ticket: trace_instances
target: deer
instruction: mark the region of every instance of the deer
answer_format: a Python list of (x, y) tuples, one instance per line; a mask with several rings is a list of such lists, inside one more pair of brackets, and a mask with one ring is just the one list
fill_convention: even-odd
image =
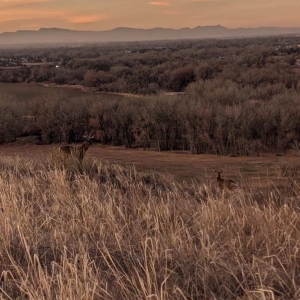
[(232, 184), (236, 184), (236, 182), (230, 179), (225, 179), (221, 178), (221, 175), (222, 171), (218, 171), (216, 170), (214, 171), (218, 173), (217, 178), (218, 185), (220, 190), (224, 190), (226, 189), (231, 190), (232, 188)]
[(77, 158), (81, 163), (83, 159), (86, 152), (91, 145), (92, 147), (92, 141), (93, 137), (89, 136), (86, 135), (86, 134), (82, 137), (86, 140), (80, 145), (72, 146), (68, 145), (62, 146), (59, 148), (59, 151), (63, 154), (65, 158), (68, 157), (72, 157)]

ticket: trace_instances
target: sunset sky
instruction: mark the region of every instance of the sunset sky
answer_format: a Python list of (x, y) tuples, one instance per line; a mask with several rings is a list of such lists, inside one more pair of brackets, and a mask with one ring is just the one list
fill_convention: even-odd
[(275, 26), (300, 27), (300, 0), (165, 0), (161, 1), (141, 0), (0, 0), (0, 32), (22, 30), (37, 30), (43, 27), (55, 27), (80, 30), (106, 30), (119, 27), (151, 28), (156, 27), (175, 28), (203, 26), (219, 24), (229, 28), (244, 27)]

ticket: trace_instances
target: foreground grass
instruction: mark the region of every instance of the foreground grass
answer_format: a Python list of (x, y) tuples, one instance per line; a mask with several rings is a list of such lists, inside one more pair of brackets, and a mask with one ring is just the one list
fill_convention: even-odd
[(1, 299), (176, 299), (300, 299), (300, 211), (297, 196), (298, 188), (296, 183), (291, 190), (280, 190), (276, 186), (266, 189), (243, 189), (221, 194), (212, 187), (196, 184), (187, 186), (175, 184), (172, 179), (138, 172), (133, 168), (124, 169), (116, 165), (104, 165), (99, 161), (85, 161), (82, 167), (50, 159), (44, 162), (19, 158), (2, 157), (0, 161), (0, 205), (2, 210), (0, 221), (0, 272), (1, 276), (0, 293)]

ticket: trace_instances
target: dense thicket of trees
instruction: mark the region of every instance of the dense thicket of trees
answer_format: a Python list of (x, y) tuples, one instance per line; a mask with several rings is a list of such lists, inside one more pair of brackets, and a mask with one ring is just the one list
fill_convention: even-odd
[(80, 46), (14, 49), (0, 49), (0, 82), (38, 82), (62, 84), (78, 84), (104, 91), (152, 94), (162, 90), (175, 91), (182, 91), (192, 82), (216, 79), (231, 79), (234, 83), (258, 87), (262, 84), (279, 82), (291, 87), (296, 83), (292, 69), (297, 63), (300, 51), (298, 47), (299, 39), (295, 37), (271, 37), (268, 38), (217, 40), (160, 41), (156, 42), (118, 43)]
[[(284, 152), (291, 147), (300, 149), (300, 87), (299, 83), (300, 65), (300, 56), (297, 39), (290, 37), (276, 37), (276, 38), (211, 41), (186, 41), (133, 44), (119, 44), (73, 48), (43, 49), (31, 49), (32, 55), (62, 59), (61, 67), (39, 66), (0, 70), (0, 80), (8, 82), (36, 82), (77, 83), (105, 91), (132, 92), (154, 95), (118, 99), (105, 95), (100, 99), (91, 93), (83, 97), (72, 97), (66, 92), (57, 93), (50, 90), (41, 98), (20, 100), (5, 92), (0, 93), (0, 143), (10, 142), (21, 136), (36, 135), (43, 143), (72, 142), (80, 141), (85, 131), (94, 132), (98, 142), (129, 147), (151, 147), (160, 151), (181, 149), (189, 150), (193, 153), (212, 153), (226, 155), (255, 155), (265, 151)], [(29, 55), (28, 49), (10, 51), (2, 50), (2, 55), (11, 55), (11, 59)], [(174, 91), (187, 91), (185, 96), (169, 96), (163, 93), (167, 90)]]
[(80, 142), (85, 132), (93, 132), (97, 141), (104, 144), (117, 145), (123, 145), (127, 147), (150, 147), (161, 151), (166, 150), (189, 150), (193, 153), (212, 153), (224, 155), (256, 155), (265, 151), (283, 152), (300, 144), (300, 105), (299, 88), (292, 88), (282, 87), (281, 92), (274, 95), (268, 100), (252, 99), (252, 93), (248, 86), (244, 88), (238, 88), (231, 81), (221, 82), (217, 80), (201, 83), (194, 83), (188, 87), (186, 96), (170, 96), (163, 94), (139, 98), (126, 98), (114, 99), (104, 95), (102, 100), (89, 94), (84, 97), (70, 98), (67, 92), (57, 93), (50, 91), (41, 98), (21, 101), (13, 99), (6, 94), (0, 93), (0, 143), (12, 142), (18, 137), (36, 135), (42, 143)]

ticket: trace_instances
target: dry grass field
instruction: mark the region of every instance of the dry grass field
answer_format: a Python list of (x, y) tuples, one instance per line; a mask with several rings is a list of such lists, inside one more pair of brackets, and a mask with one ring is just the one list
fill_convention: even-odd
[[(118, 99), (128, 96), (125, 92), (124, 94), (112, 93), (98, 93), (93, 90), (95, 89), (83, 88), (82, 86), (70, 85), (72, 86), (64, 85), (47, 84), (31, 83), (17, 83), (19, 84), (11, 83), (4, 83), (0, 82), (0, 92), (9, 95), (18, 101), (41, 99), (47, 95), (49, 95), (49, 92), (54, 93), (52, 92), (65, 95), (69, 98), (76, 98), (85, 97), (88, 95), (94, 99), (102, 99), (103, 95), (110, 96), (110, 99)], [(131, 96), (137, 96), (135, 95), (130, 95)]]
[[(128, 165), (136, 167), (139, 171), (154, 172), (170, 175), (178, 182), (187, 181), (195, 181), (207, 184), (211, 182), (215, 182), (216, 175), (215, 170), (223, 170), (223, 175), (239, 181), (247, 180), (263, 182), (264, 181), (273, 181), (277, 179), (282, 181), (282, 175), (288, 170), (295, 169), (298, 171), (297, 165), (300, 170), (300, 155), (295, 151), (291, 151), (287, 155), (279, 156), (272, 154), (263, 154), (262, 156), (250, 157), (235, 157), (211, 155), (193, 155), (187, 151), (169, 151), (165, 152), (149, 151), (144, 151), (141, 149), (127, 149), (123, 147), (104, 146), (99, 144), (89, 148), (86, 156), (90, 158), (100, 159), (105, 163), (116, 163), (124, 166)], [(30, 144), (22, 145), (19, 143), (0, 146), (0, 155), (9, 156), (34, 157), (41, 157), (45, 158), (50, 155), (54, 156), (58, 155), (58, 150), (60, 145), (34, 145)], [(289, 178), (285, 175), (285, 179)]]
[[(0, 299), (236, 299), (299, 299), (300, 295), (300, 221), (298, 175), (299, 158), (292, 154), (282, 157), (271, 156), (251, 158), (222, 157), (201, 155), (195, 156), (185, 153), (162, 153), (97, 146), (89, 149), (82, 165), (70, 158), (64, 160), (60, 157), (56, 146), (11, 145), (0, 147), (0, 204), (1, 208), (0, 229)], [(220, 192), (216, 185), (215, 168), (223, 170), (224, 176), (232, 178), (240, 184), (232, 191)]]

